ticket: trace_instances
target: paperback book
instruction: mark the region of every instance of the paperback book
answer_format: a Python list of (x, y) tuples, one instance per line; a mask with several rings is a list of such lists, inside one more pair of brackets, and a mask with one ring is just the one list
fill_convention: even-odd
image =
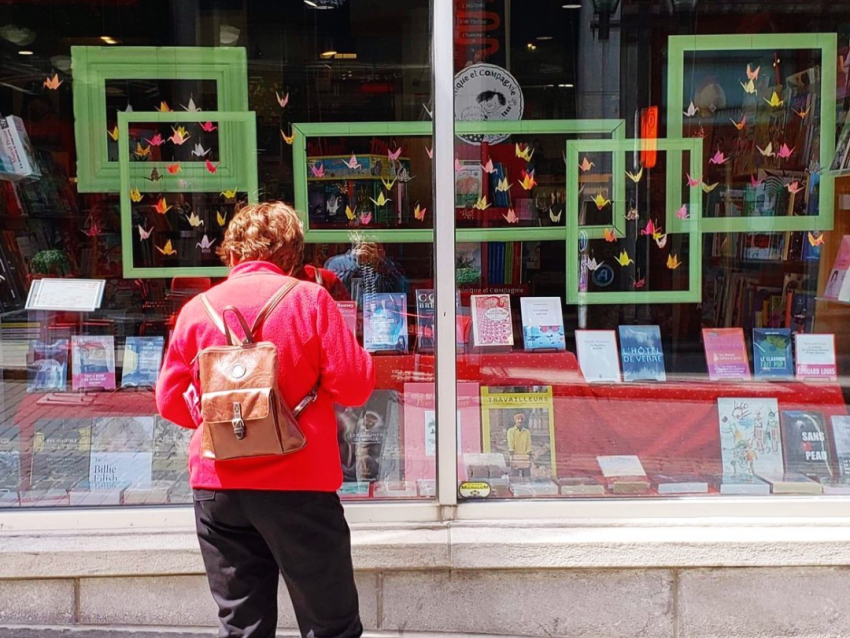
[(843, 415), (831, 416), (831, 423), (837, 463), (839, 473), (842, 479), (850, 481), (850, 416)]
[(115, 371), (114, 340), (113, 336), (86, 336), (74, 335), (71, 340), (72, 350), (72, 390), (96, 389), (115, 390)]
[(647, 492), (650, 488), (650, 483), (639, 457), (635, 455), (606, 455), (597, 457), (597, 461), (608, 488), (613, 494), (641, 494)]
[(770, 494), (770, 485), (756, 476), (747, 474), (738, 474), (730, 475), (724, 474), (721, 478), (719, 482), (718, 488), (721, 494), (728, 495), (765, 495)]
[(338, 438), (344, 481), (353, 482), (397, 481), (402, 479), (402, 461), (400, 451), (400, 423), (402, 416), (402, 406), (398, 392), (390, 390), (375, 390), (365, 405), (357, 408), (344, 408), (336, 405), (338, 428)]
[(654, 489), (660, 495), (681, 494), (708, 493), (708, 482), (702, 477), (698, 475), (671, 475), (659, 474), (653, 476), (651, 480)]
[(501, 455), (511, 478), (550, 478), (555, 476), (554, 402), (551, 386), (503, 387), (485, 387), (481, 388), (481, 408), (483, 453)]
[(127, 336), (123, 356), (122, 379), (121, 386), (126, 387), (155, 387), (162, 361), (164, 342), (164, 336), (144, 337), (137, 337)]
[(751, 377), (743, 330), (739, 328), (724, 328), (722, 329), (703, 329), (703, 337), (709, 376), (710, 380), (750, 380)]
[(723, 474), (729, 476), (746, 476), (783, 473), (783, 460), (778, 405), (777, 399), (772, 398), (718, 398), (717, 401)]
[(837, 380), (837, 371), (834, 334), (795, 334), (796, 363), (796, 375), (799, 380)]
[(563, 317), (560, 297), (522, 297), (520, 300), (523, 332), (524, 349), (528, 351), (564, 351), (566, 347)]
[(32, 447), (33, 451), (31, 463), (31, 491), (55, 490), (66, 491), (89, 477), (92, 419), (56, 418), (43, 418), (36, 421)]
[(575, 336), (578, 360), (582, 374), (588, 383), (620, 383), (619, 357), (617, 350), (616, 333), (612, 330), (575, 330)]
[(175, 483), (188, 481), (188, 455), (193, 430), (179, 426), (162, 417), (157, 415), (154, 422), (153, 439), (152, 475), (154, 480)]
[(67, 390), (68, 344), (68, 339), (61, 339), (49, 344), (38, 341), (30, 341), (27, 370), (27, 392), (61, 392)]
[(850, 269), (850, 235), (845, 235), (842, 239), (840, 247), (837, 255), (824, 292), (824, 298), (840, 301), (850, 302), (850, 277), (847, 276)]
[(666, 381), (666, 374), (659, 325), (638, 326), (622, 325), (619, 327), (620, 347), (620, 353), (623, 371), (623, 378), (624, 382), (647, 381)]
[(770, 379), (783, 380), (792, 379), (794, 375), (791, 330), (784, 328), (755, 328), (753, 332), (753, 359), (755, 379)]
[(336, 304), (346, 325), (356, 337), (357, 331), (357, 303), (354, 301), (337, 301)]
[(834, 479), (827, 427), (823, 414), (813, 411), (794, 411), (786, 410), (781, 413), (783, 446), (785, 471), (794, 472), (819, 479)]
[(90, 463), (88, 482), (90, 491), (109, 490), (122, 490), (127, 488), (151, 489), (152, 473), (154, 416), (111, 416), (109, 417), (98, 417), (93, 420)]
[(823, 489), (820, 483), (814, 481), (799, 473), (789, 472), (771, 473), (759, 474), (759, 477), (770, 485), (772, 494), (821, 494)]
[(434, 289), (420, 289), (415, 291), (416, 297), (416, 309), (417, 315), (416, 330), (417, 344), (416, 342), (417, 351), (425, 353), (430, 353), (434, 352), (434, 324), (435, 308)]
[(364, 347), (367, 351), (376, 353), (383, 352), (406, 353), (408, 349), (407, 298), (405, 293), (377, 293), (365, 295), (363, 323), (363, 333)]
[(493, 294), (489, 295), (471, 295), (470, 304), (472, 321), (473, 347), (480, 350), (510, 350), (513, 346), (513, 331), (510, 301), (510, 295), (504, 294)]

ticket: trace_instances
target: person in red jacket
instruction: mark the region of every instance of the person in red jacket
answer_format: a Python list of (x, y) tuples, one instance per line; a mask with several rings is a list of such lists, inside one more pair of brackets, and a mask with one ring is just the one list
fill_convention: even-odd
[[(278, 572), (284, 576), (302, 636), (349, 638), (362, 635), (351, 556), (349, 531), (337, 493), (342, 479), (334, 404), (359, 407), (367, 401), (375, 385), (375, 370), (370, 355), (362, 349), (346, 325), (330, 294), (321, 285), (301, 280), (267, 318), (255, 335), (257, 341), (271, 341), (278, 348), (280, 393), (291, 409), (299, 403), (319, 380), (318, 398), (298, 416), (307, 441), (306, 448), (288, 455), (222, 461), (201, 457), (204, 423), (197, 424), (185, 395), (194, 382), (196, 355), (206, 347), (225, 344), (225, 338), (206, 313), (199, 298), (190, 299), (179, 314), (156, 388), (157, 407), (162, 416), (181, 426), (195, 429), (190, 446), (189, 462), (198, 536), (212, 594), (218, 606), (222, 637), (273, 638), (276, 629)], [(218, 313), (228, 305), (238, 307), (250, 326), (262, 308), (300, 264), (304, 233), (296, 212), (280, 202), (247, 205), (232, 218), (218, 252), (231, 270), (229, 277), (205, 294)]]

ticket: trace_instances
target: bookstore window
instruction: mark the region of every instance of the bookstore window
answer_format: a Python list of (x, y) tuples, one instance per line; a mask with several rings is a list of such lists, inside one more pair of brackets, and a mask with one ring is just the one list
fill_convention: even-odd
[(0, 9), (0, 321), (0, 402), (0, 508), (183, 504), (191, 501), (186, 464), (191, 433), (157, 416), (152, 392), (176, 316), (185, 301), (228, 275), (215, 252), (239, 203), (279, 199), (297, 204), (308, 238), (299, 277), (327, 287), (362, 344), (375, 353), (379, 383), (365, 407), (338, 410), (340, 452), (345, 482), (340, 494), (347, 500), (428, 499), (435, 495), (436, 437), (433, 383), (434, 333), (428, 326), (433, 273), (432, 230), (430, 12), (428, 0), (405, 2), (403, 8), (375, 1), (322, 0), (284, 3), (157, 0), (143, 4), (45, 0), (5, 3)]
[(850, 229), (848, 32), (835, 28), (850, 18), (846, 5), (692, 0), (593, 2), (543, 3), (532, 13), (506, 2), (457, 11), (455, 30), (455, 181), (459, 496), (464, 499), (770, 496), (850, 494), (850, 421), (846, 378), (850, 368)]

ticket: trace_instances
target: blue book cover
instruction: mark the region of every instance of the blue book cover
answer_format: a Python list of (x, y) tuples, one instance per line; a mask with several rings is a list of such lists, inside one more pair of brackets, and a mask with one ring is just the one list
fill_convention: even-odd
[(755, 328), (753, 332), (753, 358), (755, 378), (790, 379), (794, 377), (794, 368), (792, 352), (792, 337), (790, 329), (780, 328)]
[(164, 342), (164, 336), (155, 336), (153, 337), (127, 337), (124, 348), (122, 378), (121, 387), (155, 387), (162, 361)]
[(647, 380), (656, 381), (666, 381), (664, 358), (661, 342), (659, 325), (641, 326), (619, 326), (620, 350), (624, 382), (631, 382)]
[(524, 349), (529, 351), (542, 350), (551, 350), (562, 351), (566, 350), (564, 324), (560, 297), (524, 297), (520, 299), (523, 331)]
[(408, 349), (407, 296), (403, 293), (378, 293), (365, 296), (363, 321), (364, 347), (368, 352), (395, 352), (406, 353)]

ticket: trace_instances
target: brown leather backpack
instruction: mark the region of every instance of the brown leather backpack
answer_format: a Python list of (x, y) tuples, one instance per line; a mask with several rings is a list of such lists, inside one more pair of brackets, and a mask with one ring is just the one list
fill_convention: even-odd
[[(291, 411), (278, 390), (278, 348), (271, 342), (255, 342), (255, 334), (269, 314), (297, 284), (298, 280), (290, 280), (280, 288), (261, 310), (250, 329), (240, 311), (233, 306), (228, 306), (218, 315), (204, 294), (200, 295), (202, 305), (219, 330), (225, 335), (227, 345), (209, 347), (199, 351), (197, 371), (201, 394), (201, 413), (204, 425), (203, 456), (220, 461), (261, 456), (284, 455), (300, 450), (306, 445), (306, 439), (297, 422), (297, 417), (316, 397), (318, 382), (311, 392)], [(233, 313), (243, 330), (244, 338), (240, 343), (226, 322), (227, 313)]]

